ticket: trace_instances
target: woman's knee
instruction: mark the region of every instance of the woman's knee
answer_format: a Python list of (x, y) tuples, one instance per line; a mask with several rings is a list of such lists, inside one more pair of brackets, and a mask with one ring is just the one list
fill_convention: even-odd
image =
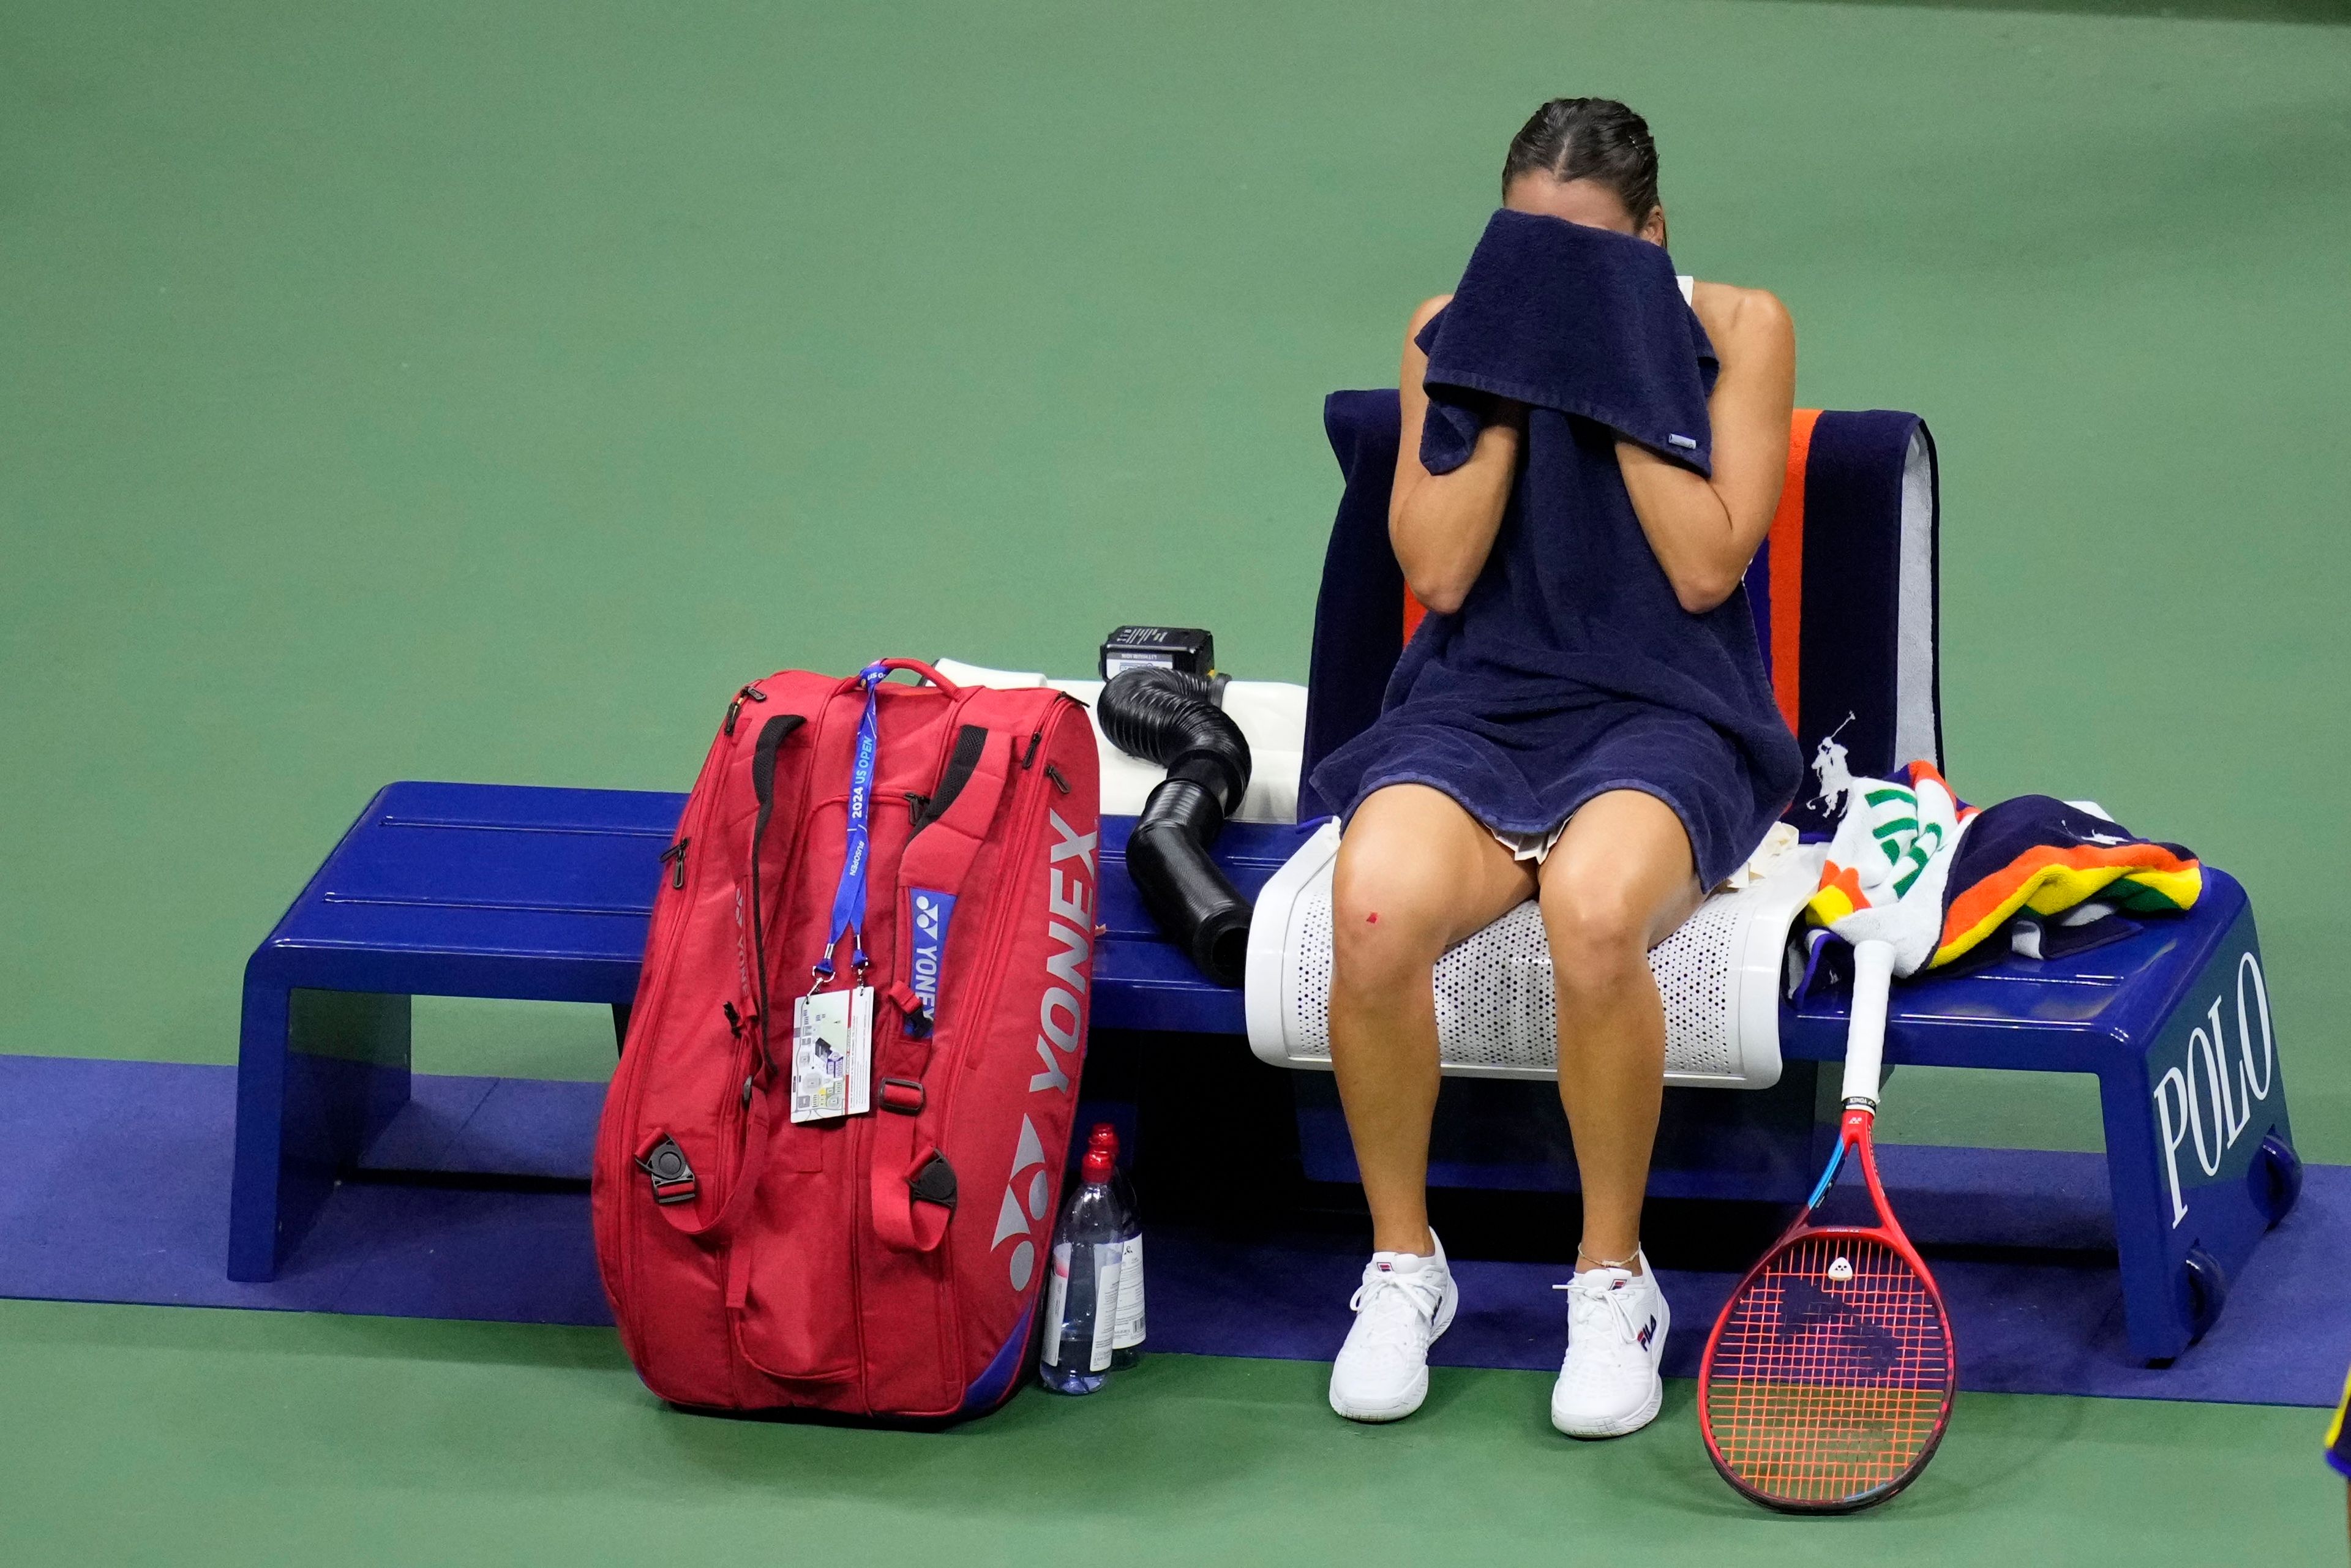
[(1577, 882), (1562, 880), (1543, 889), (1541, 909), (1558, 983), (1571, 994), (1585, 988), (1604, 988), (1619, 983), (1627, 973), (1645, 966), (1653, 914), (1627, 883), (1604, 879)]
[(1332, 914), (1335, 987), (1361, 993), (1385, 993), (1413, 986), (1428, 987), (1431, 967), (1446, 946), (1451, 910), (1441, 882), (1422, 869), (1372, 856), (1347, 856), (1343, 852), (1334, 874)]
[(1564, 990), (1612, 988), (1634, 969), (1645, 969), (1647, 948), (1665, 939), (1695, 905), (1698, 893), (1687, 835), (1672, 810), (1652, 796), (1624, 790), (1599, 797), (1577, 814), (1543, 865), (1540, 898), (1555, 968)]

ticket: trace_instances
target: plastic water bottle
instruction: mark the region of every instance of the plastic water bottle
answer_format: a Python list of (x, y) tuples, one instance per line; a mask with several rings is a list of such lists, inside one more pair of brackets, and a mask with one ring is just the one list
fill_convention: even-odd
[(1139, 1206), (1124, 1171), (1115, 1166), (1119, 1145), (1114, 1124), (1098, 1122), (1090, 1131), (1089, 1150), (1105, 1149), (1114, 1165), (1110, 1186), (1126, 1219), (1121, 1236), (1123, 1255), (1112, 1343), (1112, 1370), (1130, 1369), (1139, 1362), (1146, 1332), (1144, 1275)]
[(1111, 1185), (1116, 1168), (1110, 1152), (1090, 1146), (1081, 1166), (1082, 1183), (1066, 1201), (1054, 1230), (1050, 1276), (1047, 1289), (1040, 1377), (1047, 1387), (1066, 1395), (1090, 1394), (1102, 1388), (1112, 1367), (1112, 1343), (1123, 1250), (1123, 1215)]

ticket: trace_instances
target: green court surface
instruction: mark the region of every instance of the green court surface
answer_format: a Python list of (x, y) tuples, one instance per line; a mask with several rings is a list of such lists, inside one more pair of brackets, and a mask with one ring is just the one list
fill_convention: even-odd
[[(1075, 674), (1122, 620), (1207, 624), (1238, 674), (1301, 680), (1335, 476), (1317, 417), (1326, 390), (1392, 381), (1405, 317), (1458, 273), (1516, 123), (1552, 92), (1621, 95), (1656, 127), (1677, 262), (1700, 275), (1777, 289), (1799, 322), (1802, 402), (1921, 411), (1942, 443), (1947, 767), (1964, 795), (2082, 794), (2241, 875), (2261, 916), (2296, 1131), (2312, 1158), (2351, 1161), (2351, 971), (2339, 961), (2351, 578), (2351, 5), (2317, 0), (1849, 6), (1727, 0), (957, 5), (11, 3), (0, 35), (0, 1051), (231, 1061), (242, 959), (375, 787), (397, 777), (683, 789), (732, 687), (766, 670), (913, 653)], [(1566, 1448), (1541, 1427), (1541, 1378), (1452, 1373), (1427, 1416), (1387, 1433), (1332, 1422), (1312, 1366), (1168, 1359), (1090, 1404), (1026, 1396), (1005, 1416), (941, 1438), (707, 1423), (657, 1412), (596, 1333), (0, 1304), (0, 1560), (642, 1562), (707, 1543), (789, 1560), (1014, 1560), (1322, 1561), (1403, 1547), (1436, 1560), (1562, 1561), (1580, 1545), (1645, 1542), (1664, 1562), (1807, 1560), (1852, 1530), (1873, 1561), (2310, 1563), (2343, 1547), (2311, 1412), (1976, 1397), (1918, 1492), (1843, 1527), (1781, 1522), (1737, 1504), (1699, 1459), (1684, 1387), (1658, 1430), (1606, 1448)], [(1895, 1082), (1888, 1138), (2095, 1147), (2086, 1085), (1923, 1071)], [(440, 1003), (419, 1009), (423, 1066), (588, 1077), (609, 1070), (610, 1031), (591, 1011)]]
[(1557, 1563), (1632, 1552), (1662, 1564), (1805, 1563), (1836, 1552), (1866, 1563), (2314, 1563), (2342, 1552), (2342, 1488), (2314, 1458), (2312, 1411), (1991, 1396), (1963, 1397), (1951, 1435), (1925, 1478), (1890, 1506), (1850, 1520), (1803, 1521), (1766, 1514), (1736, 1498), (1712, 1473), (1695, 1428), (1692, 1384), (1669, 1383), (1666, 1416), (1632, 1439), (1579, 1446), (1549, 1429), (1541, 1375), (1437, 1370), (1429, 1404), (1409, 1423), (1377, 1429), (1342, 1423), (1324, 1407), (1320, 1364), (1167, 1355), (1088, 1400), (1027, 1389), (999, 1416), (942, 1435), (717, 1420), (666, 1411), (639, 1387), (608, 1333), (578, 1330), (178, 1310), (0, 1303), (0, 1385), (9, 1391), (0, 1463), (12, 1492), (0, 1528), (23, 1562), (559, 1564), (692, 1561), (991, 1564), (1434, 1563)]

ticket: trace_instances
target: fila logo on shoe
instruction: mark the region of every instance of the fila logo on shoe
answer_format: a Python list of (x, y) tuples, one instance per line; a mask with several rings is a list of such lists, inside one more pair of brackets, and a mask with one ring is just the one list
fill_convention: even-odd
[[(1048, 983), (1040, 1000), (1036, 1051), (1043, 1068), (1030, 1078), (1029, 1092), (1074, 1093), (1071, 1072), (1081, 1054), (1092, 938), (1095, 833), (1078, 834), (1050, 808), (1049, 821), (1058, 838), (1048, 857), (1048, 933), (1054, 945), (1046, 960)], [(1024, 1113), (1009, 1176), (990, 1247), (991, 1252), (1012, 1240), (1007, 1262), (1008, 1282), (1016, 1292), (1026, 1291), (1035, 1274), (1038, 1249), (1033, 1229), (1049, 1221), (1054, 1184), (1042, 1143), (1030, 1117)]]
[(1653, 1314), (1635, 1338), (1639, 1346), (1645, 1350), (1648, 1348), (1656, 1330), (1657, 1321)]

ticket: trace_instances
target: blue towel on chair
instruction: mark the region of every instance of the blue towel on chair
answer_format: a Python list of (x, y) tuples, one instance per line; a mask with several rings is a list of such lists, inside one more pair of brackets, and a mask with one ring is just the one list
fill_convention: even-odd
[(1494, 831), (1514, 834), (1549, 831), (1598, 793), (1629, 788), (1661, 799), (1684, 822), (1701, 881), (1710, 887), (1743, 862), (1793, 795), (1802, 760), (1774, 704), (1743, 589), (1702, 615), (1683, 611), (1633, 511), (1614, 452), (1620, 435), (1704, 473), (1711, 462), (1706, 401), (1717, 367), (1710, 343), (1680, 294), (1667, 254), (1644, 241), (1544, 216), (1496, 213), (1450, 304), (1423, 329), (1431, 406), (1421, 446), (1426, 466), (1443, 473), (1467, 460), (1492, 395), (1529, 404), (1527, 440), (1510, 498), (1486, 566), (1458, 613), (1427, 615), (1390, 677), (1379, 718), (1316, 768), (1312, 789), (1350, 814), (1375, 789), (1409, 781), (1441, 789)]

